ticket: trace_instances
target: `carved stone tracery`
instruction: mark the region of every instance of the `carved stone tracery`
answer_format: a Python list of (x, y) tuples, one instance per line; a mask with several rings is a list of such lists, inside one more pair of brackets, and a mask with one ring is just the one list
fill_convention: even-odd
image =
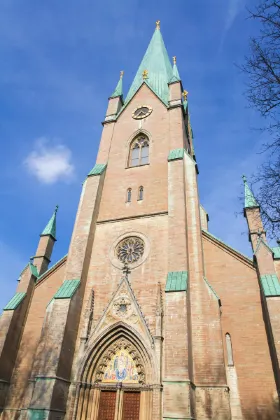
[(144, 252), (144, 244), (143, 240), (138, 237), (134, 236), (136, 237), (131, 237), (123, 239), (117, 246), (116, 249), (116, 255), (117, 257), (122, 263), (127, 264), (132, 264), (136, 262), (143, 256)]

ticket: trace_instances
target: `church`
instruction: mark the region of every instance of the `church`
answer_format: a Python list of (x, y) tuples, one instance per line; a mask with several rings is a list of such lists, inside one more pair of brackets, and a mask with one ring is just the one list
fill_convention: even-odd
[(170, 61), (158, 21), (152, 38), (126, 96), (123, 95), (123, 72), (108, 102), (96, 161), (83, 184), (68, 254), (51, 267), (50, 260), (56, 237), (57, 208), (41, 234), (35, 255), (22, 270), (14, 296), (7, 302), (0, 319), (0, 420), (266, 420), (278, 418), (280, 339), (280, 247), (273, 248), (268, 244), (260, 215), (260, 208), (244, 177), (244, 214), (248, 224), (248, 237), (252, 247), (252, 258), (247, 257), (212, 234), (208, 229), (209, 216), (200, 203), (198, 188), (198, 166), (196, 160), (187, 91), (180, 76), (175, 57)]

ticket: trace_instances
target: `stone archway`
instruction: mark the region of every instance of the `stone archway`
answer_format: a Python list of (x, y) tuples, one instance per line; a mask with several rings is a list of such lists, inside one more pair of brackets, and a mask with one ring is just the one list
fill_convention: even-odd
[(76, 409), (74, 415), (74, 420), (103, 420), (104, 418), (112, 420), (124, 420), (133, 418), (141, 420), (152, 420), (153, 385), (152, 385), (153, 371), (153, 367), (150, 355), (145, 346), (137, 335), (129, 328), (127, 328), (123, 325), (116, 326), (105, 333), (94, 344), (84, 360), (83, 368), (81, 370), (79, 387), (76, 397)]

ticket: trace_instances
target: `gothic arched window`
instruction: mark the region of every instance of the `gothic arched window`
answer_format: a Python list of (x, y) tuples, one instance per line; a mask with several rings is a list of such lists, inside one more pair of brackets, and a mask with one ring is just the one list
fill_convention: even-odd
[(144, 196), (144, 190), (143, 186), (140, 186), (138, 192), (138, 200), (143, 200)]
[(233, 357), (232, 346), (231, 337), (229, 333), (226, 333), (226, 344), (227, 354), (228, 366), (234, 366)]
[(133, 189), (129, 188), (127, 190), (127, 195), (126, 200), (127, 202), (131, 202), (132, 190)]
[(132, 167), (148, 164), (149, 162), (149, 141), (147, 137), (145, 135), (141, 134), (131, 143), (129, 161), (129, 166)]

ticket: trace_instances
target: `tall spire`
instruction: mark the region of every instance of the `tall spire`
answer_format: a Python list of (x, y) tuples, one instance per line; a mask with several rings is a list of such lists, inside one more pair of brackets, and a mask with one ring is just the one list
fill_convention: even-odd
[[(173, 75), (172, 67), (168, 55), (160, 30), (160, 22), (156, 21), (156, 28), (146, 52), (139, 67), (135, 77), (127, 95), (125, 102), (127, 104), (142, 84), (142, 83), (146, 83), (161, 100), (168, 106), (169, 92), (168, 83)], [(143, 72), (147, 70), (148, 78), (143, 79)]]
[(243, 179), (245, 191), (244, 196), (245, 194), (245, 200), (244, 207), (247, 208), (254, 207), (258, 207), (259, 205), (256, 200), (254, 196), (247, 183), (247, 180), (245, 175), (242, 176)]
[(57, 205), (51, 218), (43, 231), (40, 236), (52, 236), (55, 241), (56, 239), (56, 214), (58, 210), (58, 205)]
[(122, 81), (124, 72), (122, 70), (120, 73), (120, 78), (116, 87), (112, 95), (111, 94), (111, 98), (116, 98), (114, 97), (122, 96), (123, 94), (123, 83)]
[(172, 76), (169, 82), (170, 83), (179, 82), (181, 81), (178, 70), (177, 65), (176, 55), (175, 57), (174, 55), (173, 60), (173, 69)]

